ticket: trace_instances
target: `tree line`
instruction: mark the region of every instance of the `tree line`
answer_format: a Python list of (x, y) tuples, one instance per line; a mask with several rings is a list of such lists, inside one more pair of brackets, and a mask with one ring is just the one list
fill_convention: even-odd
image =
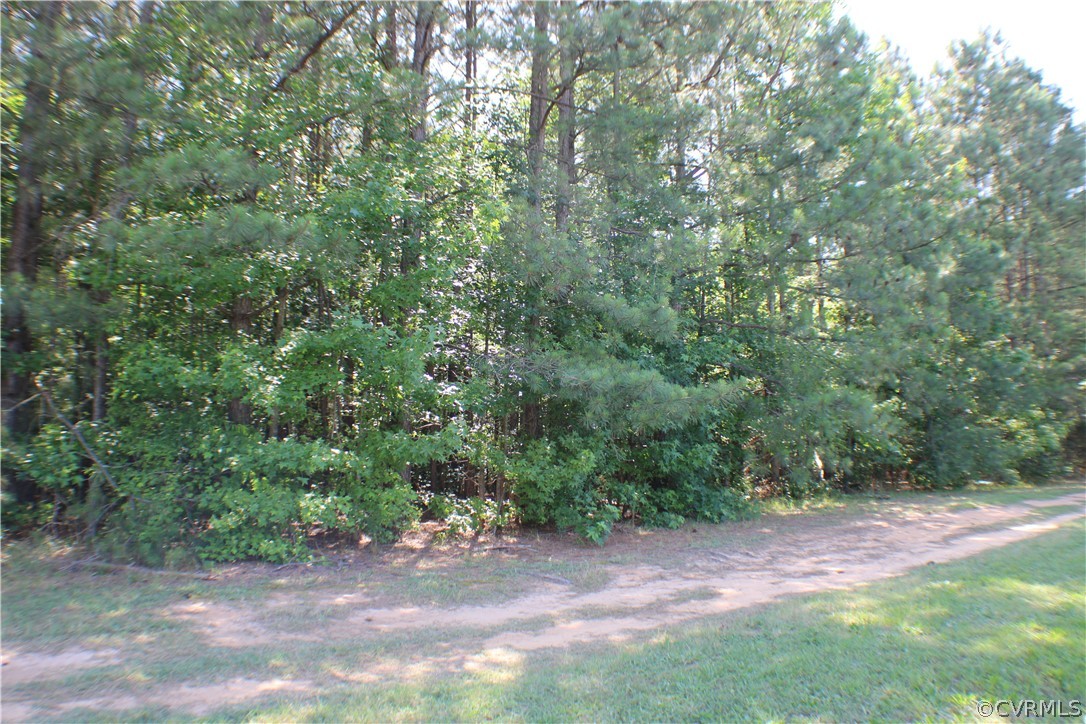
[(991, 34), (956, 44), (935, 74), (922, 78), (895, 52), (875, 47), (828, 3), (431, 2), (141, 3), (9, 2), (3, 5), (2, 141), (4, 522), (10, 531), (43, 527), (89, 538), (111, 555), (153, 562), (300, 557), (314, 534), (391, 538), (424, 515), (446, 520), (454, 531), (519, 524), (559, 526), (601, 543), (621, 518), (661, 527), (742, 516), (756, 496), (794, 495), (887, 482), (929, 487), (1050, 477), (1064, 472), (1064, 447), (1082, 432), (1079, 382), (1086, 378), (1083, 317), (1086, 135), (1056, 90)]

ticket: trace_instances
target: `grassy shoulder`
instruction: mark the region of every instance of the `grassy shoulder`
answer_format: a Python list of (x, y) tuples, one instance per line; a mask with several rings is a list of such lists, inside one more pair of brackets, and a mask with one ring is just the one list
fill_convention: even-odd
[[(125, 632), (139, 626), (141, 613), (178, 595), (207, 597), (228, 601), (262, 600), (275, 593), (350, 588), (385, 605), (462, 605), (511, 599), (547, 580), (568, 582), (579, 591), (597, 590), (608, 582), (607, 565), (644, 564), (672, 567), (675, 556), (702, 549), (757, 549), (775, 537), (774, 522), (803, 514), (808, 526), (832, 528), (851, 518), (875, 514), (904, 515), (933, 513), (1056, 498), (1084, 490), (1081, 484), (1054, 484), (1041, 486), (978, 487), (952, 491), (910, 491), (881, 494), (828, 495), (799, 502), (776, 500), (763, 502), (755, 519), (711, 525), (691, 521), (676, 531), (621, 525), (603, 549), (573, 536), (526, 530), (499, 540), (452, 538), (401, 554), (397, 546), (373, 546), (340, 566), (325, 558), (303, 566), (219, 565), (208, 570), (224, 579), (215, 582), (78, 568), (70, 564), (88, 553), (54, 541), (9, 541), (3, 547), (4, 635), (8, 640), (37, 639), (36, 644), (46, 644), (83, 633)], [(1023, 512), (1023, 520), (1056, 512), (1052, 510)], [(495, 550), (502, 541), (513, 543), (509, 550)]]
[(976, 718), (976, 700), (1031, 699), (1086, 700), (1086, 610), (1084, 530), (1077, 522), (1045, 536), (952, 564), (926, 567), (914, 574), (848, 591), (792, 599), (757, 609), (666, 629), (639, 641), (533, 655), (511, 653), (504, 667), (389, 685), (342, 690), (311, 701), (286, 702), (265, 708), (220, 712), (229, 718), (268, 721), (319, 720), (362, 720), (509, 719), (533, 721), (603, 720), (882, 719)]
[[(499, 602), (550, 578), (564, 578), (573, 591), (604, 586), (611, 566), (636, 562), (675, 568), (692, 552), (757, 547), (790, 527), (777, 524), (798, 518), (782, 510), (745, 523), (688, 527), (675, 531), (632, 531), (604, 549), (571, 543), (564, 558), (542, 547), (529, 557), (468, 553), (414, 559), (414, 564), (275, 573), (209, 580), (67, 568), (72, 551), (17, 545), (5, 549), (2, 613), (5, 648), (56, 653), (73, 648), (116, 651), (116, 663), (71, 671), (67, 676), (4, 687), (5, 698), (89, 703), (52, 714), (57, 720), (192, 719), (194, 714), (214, 720), (579, 720), (970, 718), (975, 699), (1086, 699), (1086, 536), (1081, 522), (953, 564), (925, 566), (908, 575), (844, 591), (786, 599), (782, 602), (639, 633), (620, 641), (535, 651), (494, 648), (486, 640), (504, 629), (501, 624), (461, 630), (439, 625), (380, 634), (346, 634), (335, 626), (346, 611), (335, 602), (345, 596), (374, 605), (453, 606), (476, 600)], [(898, 494), (810, 512), (802, 524), (826, 530), (891, 513), (928, 513), (1055, 498), (1082, 491), (1080, 486), (932, 494)], [(238, 620), (221, 621), (263, 639), (250, 646), (211, 646), (176, 609), (194, 600), (210, 602)], [(192, 696), (200, 685), (213, 691), (226, 681), (245, 681), (237, 687), (265, 687), (249, 698), (182, 714), (169, 706), (170, 697)], [(582, 610), (579, 614), (589, 627), (621, 612)], [(90, 701), (104, 693), (133, 706), (101, 706)], [(1045, 516), (1071, 511), (1065, 504), (1045, 508)], [(1022, 511), (1021, 521), (1031, 521), (1037, 511)], [(291, 605), (268, 605), (282, 595)], [(275, 681), (297, 683), (279, 691)], [(470, 653), (450, 659), (451, 649)]]
[(761, 513), (772, 515), (812, 512), (832, 512), (853, 513), (872, 512), (900, 506), (914, 507), (918, 510), (952, 510), (990, 505), (1011, 505), (1028, 501), (1041, 501), (1057, 498), (1083, 489), (1082, 483), (1065, 481), (1042, 484), (1001, 485), (978, 483), (963, 488), (943, 490), (909, 490), (844, 493), (831, 491), (800, 500), (776, 498), (763, 501), (760, 505)]

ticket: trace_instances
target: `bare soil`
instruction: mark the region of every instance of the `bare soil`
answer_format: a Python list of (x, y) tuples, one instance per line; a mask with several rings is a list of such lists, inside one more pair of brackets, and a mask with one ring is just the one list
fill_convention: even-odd
[[(1085, 516), (1083, 491), (1052, 499), (933, 512), (919, 507), (886, 505), (877, 513), (839, 516), (813, 514), (773, 516), (735, 527), (736, 534), (722, 547), (719, 539), (708, 540), (691, 527), (680, 531), (621, 533), (602, 550), (578, 545), (561, 536), (489, 539), (439, 546), (425, 529), (376, 556), (365, 552), (342, 555), (339, 569), (374, 565), (393, 575), (396, 570), (438, 568), (455, 577), (465, 555), (484, 553), (523, 561), (526, 565), (559, 557), (591, 561), (606, 574), (599, 590), (583, 591), (561, 576), (535, 573), (528, 591), (500, 604), (453, 606), (377, 605), (373, 596), (355, 587), (320, 586), (272, 595), (257, 606), (210, 600), (183, 600), (160, 611), (162, 617), (182, 622), (209, 647), (231, 650), (331, 640), (365, 642), (408, 630), (448, 631), (448, 640), (430, 649), (430, 656), (383, 657), (360, 669), (330, 675), (333, 683), (368, 683), (413, 679), (446, 671), (492, 671), (496, 677), (510, 663), (539, 650), (599, 641), (619, 641), (670, 625), (774, 601), (780, 597), (851, 587), (901, 574), (919, 566), (955, 560), (1038, 535)], [(73, 648), (53, 654), (4, 648), (2, 721), (23, 721), (87, 708), (113, 712), (155, 706), (197, 716), (277, 692), (319, 692), (323, 687), (308, 680), (238, 678), (210, 686), (188, 683), (151, 686), (137, 694), (47, 702), (8, 696), (9, 687), (72, 675), (73, 670), (122, 666), (125, 652), (112, 649)], [(265, 566), (239, 566), (219, 572), (221, 577), (236, 580), (271, 575), (305, 578), (305, 570)], [(284, 619), (275, 612), (292, 609), (324, 612), (323, 618)], [(1075, 511), (1048, 515), (1045, 508), (1075, 506)]]

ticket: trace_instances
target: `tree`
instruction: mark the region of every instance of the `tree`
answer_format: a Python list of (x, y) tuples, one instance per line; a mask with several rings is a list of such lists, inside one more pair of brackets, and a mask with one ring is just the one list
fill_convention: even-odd
[(109, 554), (153, 562), (301, 557), (313, 532), (389, 539), (427, 514), (473, 530), (516, 522), (571, 528), (601, 543), (620, 517), (655, 526), (742, 515), (752, 497), (901, 481), (928, 486), (1059, 474), (1059, 449), (1077, 424), (1077, 384), (1086, 370), (1082, 331), (1083, 133), (1053, 89), (991, 36), (957, 46), (950, 64), (931, 80), (919, 79), (898, 54), (876, 51), (828, 6), (799, 3), (348, 3), (9, 3), (4, 6), (2, 167), (5, 525), (81, 533)]

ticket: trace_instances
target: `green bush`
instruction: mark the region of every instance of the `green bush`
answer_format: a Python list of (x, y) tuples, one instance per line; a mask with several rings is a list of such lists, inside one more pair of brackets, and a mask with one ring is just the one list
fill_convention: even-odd
[(443, 494), (429, 496), (426, 507), (432, 515), (448, 524), (448, 532), (453, 535), (458, 535), (470, 533), (475, 534), (507, 526), (517, 515), (517, 509), (507, 501), (500, 513), (497, 501), (476, 496), (465, 499)]

